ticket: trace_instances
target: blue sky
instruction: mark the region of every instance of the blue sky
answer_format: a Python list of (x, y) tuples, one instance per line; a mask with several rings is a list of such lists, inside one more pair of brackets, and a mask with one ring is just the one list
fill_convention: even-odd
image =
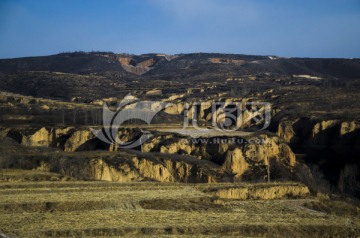
[(288, 57), (342, 57), (347, 58), (360, 57), (360, 0), (166, 0), (10, 0), (0, 0), (0, 58), (46, 55), (67, 51), (109, 51), (139, 54), (155, 52), (171, 54), (197, 52), (212, 52), (283, 56)]

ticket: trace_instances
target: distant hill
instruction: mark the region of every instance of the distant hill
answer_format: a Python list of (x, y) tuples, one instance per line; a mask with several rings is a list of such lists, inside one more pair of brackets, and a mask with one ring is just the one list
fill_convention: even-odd
[(0, 60), (0, 72), (5, 73), (16, 73), (30, 71), (47, 71), (71, 73), (87, 74), (94, 73), (99, 73), (107, 71), (111, 71), (124, 72), (121, 66), (115, 61), (111, 59), (103, 57), (100, 57), (95, 54), (78, 52), (74, 53), (65, 53), (54, 55), (48, 56), (34, 57), (30, 57), (10, 59), (4, 59)]
[[(253, 76), (261, 76), (275, 80), (277, 77), (290, 78), (296, 75), (306, 75), (323, 79), (348, 80), (360, 79), (360, 59), (327, 59), (305, 58), (284, 58), (273, 56), (258, 56), (235, 54), (199, 53), (172, 55), (159, 54), (155, 53), (141, 55), (117, 54), (109, 52), (76, 52), (38, 57), (30, 57), (0, 60), (0, 90), (38, 97), (49, 97), (69, 100), (74, 97), (99, 98), (106, 96), (118, 95), (130, 90), (145, 90), (156, 87), (162, 87), (176, 82), (187, 83), (194, 86), (206, 82), (224, 82), (228, 78), (237, 78)], [(173, 86), (166, 86), (168, 91)]]
[(142, 67), (147, 69), (138, 74), (155, 77), (157, 76), (166, 77), (189, 77), (205, 75), (212, 73), (216, 75), (223, 73), (235, 72), (236, 71), (240, 74), (249, 74), (268, 73), (285, 75), (300, 74), (308, 74), (326, 77), (349, 78), (358, 78), (360, 75), (360, 59), (337, 59), (303, 58), (284, 58), (272, 56), (257, 56), (232, 54), (199, 53), (187, 54), (183, 54), (171, 56), (163, 54), (149, 54), (139, 55), (117, 54), (109, 52), (76, 52), (72, 53), (63, 53), (55, 55), (38, 57), (30, 57), (0, 60), (0, 72), (5, 74), (32, 71), (41, 71), (60, 72), (80, 74), (102, 74), (106, 72), (116, 72), (128, 77), (128, 72), (133, 73), (131, 68)]

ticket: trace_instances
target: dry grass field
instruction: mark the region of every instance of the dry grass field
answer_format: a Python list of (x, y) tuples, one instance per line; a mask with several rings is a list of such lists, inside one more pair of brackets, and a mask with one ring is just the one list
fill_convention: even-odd
[[(291, 187), (299, 187), (300, 185), (287, 183), (261, 184), (188, 184), (147, 182), (117, 183), (93, 181), (61, 181), (68, 179), (58, 177), (54, 174), (28, 171), (25, 181), (20, 179), (19, 174), (23, 171), (8, 171), (2, 171), (2, 176), (8, 178), (0, 183), (0, 237), (157, 237), (285, 237), (355, 237), (360, 235), (359, 208), (355, 205), (345, 202), (335, 201), (324, 201), (310, 195), (293, 197), (285, 196), (280, 199), (248, 199), (244, 200), (218, 197), (216, 191), (246, 187), (258, 191), (271, 191), (265, 189), (278, 186)], [(337, 206), (344, 212), (336, 212)], [(45, 179), (55, 181), (35, 181)]]

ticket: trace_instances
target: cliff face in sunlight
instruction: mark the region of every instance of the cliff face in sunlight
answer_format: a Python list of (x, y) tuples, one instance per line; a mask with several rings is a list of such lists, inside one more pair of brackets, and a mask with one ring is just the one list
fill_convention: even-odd
[[(102, 151), (112, 156), (111, 147), (97, 139), (89, 129), (72, 127), (66, 128), (47, 128), (43, 127), (36, 129), (3, 129), (1, 133), (2, 137), (16, 141), (26, 148), (52, 148), (66, 152), (78, 152), (82, 155), (88, 155), (89, 160), (85, 160), (76, 166), (76, 161), (66, 158), (60, 159), (58, 163), (65, 163), (50, 166), (49, 171), (60, 172), (59, 168), (63, 168), (63, 173), (70, 176), (77, 174), (81, 177), (101, 180), (120, 181), (140, 180), (146, 178), (159, 181), (200, 182), (212, 182), (226, 180), (263, 180), (267, 175), (267, 167), (271, 162), (271, 170), (277, 171), (281, 169), (287, 173), (274, 173), (272, 179), (286, 178), (290, 179), (294, 176), (295, 156), (287, 144), (283, 143), (278, 137), (262, 135), (255, 137), (264, 143), (257, 144), (238, 144), (231, 140), (212, 146), (204, 142), (194, 142), (182, 136), (176, 134), (155, 132), (153, 137), (131, 153), (135, 153), (133, 157), (127, 158), (118, 157), (114, 160), (122, 161), (120, 166), (112, 164), (113, 160), (102, 156), (93, 158), (90, 152), (97, 151)], [(136, 129), (126, 130), (119, 131), (119, 137), (125, 140), (131, 140), (140, 132)], [(212, 140), (217, 140), (220, 138), (206, 138)]]

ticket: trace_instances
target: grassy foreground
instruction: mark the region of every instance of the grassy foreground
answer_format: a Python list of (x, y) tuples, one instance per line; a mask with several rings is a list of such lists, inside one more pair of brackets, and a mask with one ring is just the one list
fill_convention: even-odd
[[(256, 185), (246, 184), (189, 184), (146, 182), (123, 183), (72, 181), (26, 181), (18, 182), (8, 180), (0, 183), (0, 237), (221, 237), (257, 237), (261, 236), (272, 237), (331, 237), (335, 236), (344, 237), (355, 237), (360, 235), (359, 207), (341, 204), (352, 213), (339, 213), (331, 211), (330, 200), (326, 202), (329, 211), (321, 209), (321, 201), (313, 197), (288, 198), (264, 200), (248, 200), (219, 198), (214, 191), (240, 186), (251, 187)], [(289, 184), (276, 183), (268, 185), (264, 184), (255, 186), (288, 186)], [(316, 208), (312, 209), (317, 204)]]

